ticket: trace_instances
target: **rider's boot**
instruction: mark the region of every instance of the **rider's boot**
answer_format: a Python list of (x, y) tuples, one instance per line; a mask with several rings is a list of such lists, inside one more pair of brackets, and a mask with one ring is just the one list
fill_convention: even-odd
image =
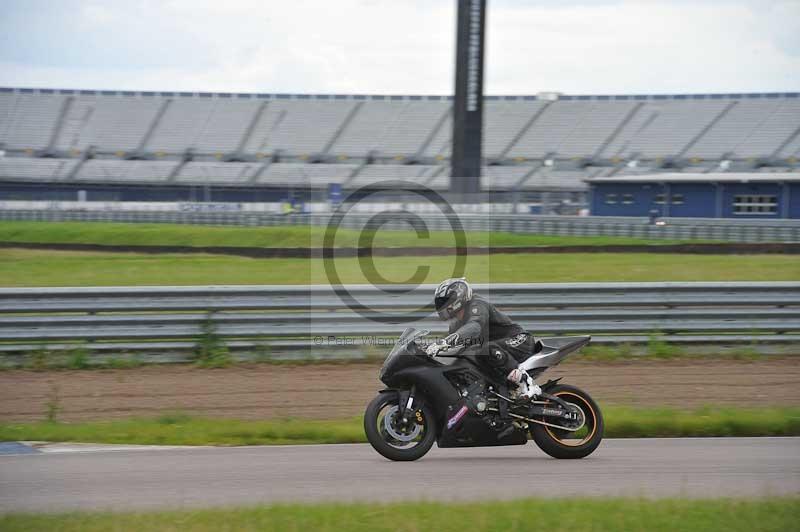
[(517, 390), (519, 397), (525, 400), (529, 400), (542, 393), (541, 389), (524, 369), (516, 368), (508, 374), (507, 379), (518, 386)]

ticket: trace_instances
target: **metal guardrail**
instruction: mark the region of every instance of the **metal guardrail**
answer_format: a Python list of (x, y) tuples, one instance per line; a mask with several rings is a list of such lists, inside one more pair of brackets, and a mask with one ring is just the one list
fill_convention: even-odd
[[(446, 327), (429, 311), (433, 285), (423, 285), (406, 293), (405, 287), (346, 286), (349, 294), (373, 313), (380, 313), (385, 319), (375, 322), (349, 309), (334, 289), (328, 286), (256, 286), (237, 286), (49, 288), (22, 288), (0, 289), (0, 353), (10, 355), (39, 350), (66, 351), (80, 347), (95, 355), (130, 353), (189, 353), (204, 334), (203, 329), (210, 319), (217, 334), (231, 350), (314, 357), (349, 356), (375, 348), (382, 350), (409, 324), (443, 334)], [(800, 342), (800, 282), (715, 283), (636, 283), (508, 284), (476, 285), (476, 291), (498, 304), (527, 329), (539, 335), (592, 334), (595, 342), (646, 342), (655, 333), (667, 342), (732, 344), (750, 342), (790, 344)], [(401, 322), (401, 318), (413, 319), (412, 323)]]
[[(502, 215), (478, 215), (460, 214), (458, 220), (465, 231), (511, 232), (533, 234), (568, 236), (611, 236), (650, 239), (689, 240), (708, 240), (732, 242), (800, 242), (800, 220), (771, 219), (749, 220), (702, 218), (662, 218), (666, 225), (651, 225), (646, 218), (629, 217)], [(330, 219), (330, 214), (304, 214), (282, 215), (252, 212), (185, 212), (149, 211), (0, 210), (0, 220), (108, 222), (251, 226), (274, 226), (297, 225), (326, 226)], [(372, 220), (373, 214), (352, 213), (342, 219), (341, 228), (362, 229)], [(441, 214), (424, 213), (424, 219), (429, 230), (451, 231), (449, 219)], [(410, 229), (405, 221), (383, 225), (384, 229)]]

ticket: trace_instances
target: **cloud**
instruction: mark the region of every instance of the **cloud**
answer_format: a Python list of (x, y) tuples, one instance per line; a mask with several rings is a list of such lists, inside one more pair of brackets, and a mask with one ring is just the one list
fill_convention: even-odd
[(492, 15), (489, 40), (488, 85), (494, 93), (529, 93), (531, 85), (571, 93), (716, 92), (791, 90), (800, 89), (800, 61), (790, 55), (771, 30), (783, 24), (798, 26), (799, 16), (788, 23), (774, 15), (787, 9), (778, 3), (768, 10), (754, 10), (746, 3), (714, 2), (692, 4), (676, 3), (633, 2), (561, 8), (543, 7), (495, 11)]
[[(293, 0), (289, 2), (264, 2), (260, 0), (202, 0), (60, 1), (6, 1), (4, 16), (0, 20), (0, 85), (13, 86), (71, 87), (104, 89), (451, 94), (452, 90), (455, 35), (455, 1), (446, 0)], [(766, 1), (640, 2), (629, 0), (590, 0), (556, 3), (533, 0), (489, 0), (486, 92), (496, 94), (530, 94), (545, 90), (579, 93), (786, 91), (800, 88), (800, 3), (793, 1)]]

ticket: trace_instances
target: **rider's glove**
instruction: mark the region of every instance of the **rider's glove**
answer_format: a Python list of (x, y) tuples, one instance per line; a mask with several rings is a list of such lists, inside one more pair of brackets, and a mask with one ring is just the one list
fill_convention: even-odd
[(427, 355), (432, 356), (436, 356), (439, 352), (448, 348), (449, 347), (443, 340), (439, 340), (436, 342), (434, 342), (428, 345), (425, 351)]
[(430, 344), (426, 349), (426, 354), (432, 356), (436, 356), (440, 351), (448, 349), (457, 343), (459, 338), (459, 334), (453, 333), (442, 339)]

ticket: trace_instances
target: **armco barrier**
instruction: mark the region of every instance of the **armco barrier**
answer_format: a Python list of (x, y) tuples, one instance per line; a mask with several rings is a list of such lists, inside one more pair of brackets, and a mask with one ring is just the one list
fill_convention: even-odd
[[(383, 351), (407, 325), (429, 329), (436, 334), (443, 334), (446, 327), (431, 314), (429, 304), (433, 287), (427, 284), (407, 292), (404, 287), (347, 286), (348, 292), (373, 314), (366, 316), (349, 309), (333, 288), (326, 286), (254, 286), (116, 287), (76, 288), (0, 288), (0, 353), (11, 355), (40, 350), (51, 352), (66, 351), (80, 347), (95, 355), (130, 353), (170, 354), (190, 352), (202, 337), (209, 319), (216, 333), (231, 350), (316, 357), (351, 356), (372, 349)], [(800, 282), (622, 283), (510, 284), (476, 285), (476, 291), (498, 304), (527, 329), (539, 335), (592, 334), (595, 342), (647, 342), (655, 333), (667, 342), (712, 344), (771, 343), (800, 345)], [(379, 322), (368, 318), (380, 316)]]
[[(800, 242), (800, 220), (776, 219), (745, 220), (704, 218), (663, 218), (664, 225), (651, 225), (645, 218), (623, 217), (537, 216), (525, 215), (481, 215), (459, 214), (458, 220), (465, 231), (485, 231), (570, 236), (608, 236), (651, 239), (686, 240), (707, 240), (731, 242)], [(6, 210), (0, 210), (0, 220), (37, 221), (64, 221), (191, 224), (247, 226), (268, 226), (303, 225), (326, 226), (331, 218), (329, 214), (306, 214), (281, 215), (253, 212), (138, 211), (120, 210), (97, 211), (59, 210)], [(449, 219), (441, 214), (423, 213), (428, 230), (451, 231)], [(360, 230), (374, 217), (370, 214), (347, 214), (340, 227)], [(405, 220), (383, 225), (384, 229), (410, 229)]]

